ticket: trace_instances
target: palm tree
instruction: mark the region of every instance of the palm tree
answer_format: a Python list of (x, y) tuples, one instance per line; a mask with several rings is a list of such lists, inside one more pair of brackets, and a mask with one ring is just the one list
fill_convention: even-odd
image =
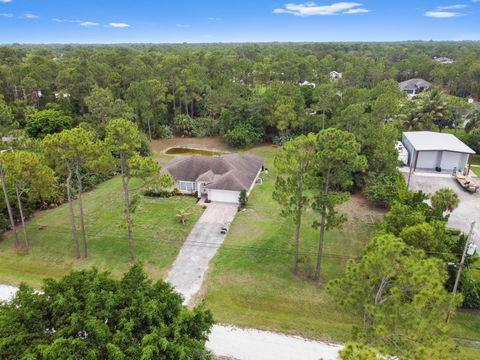
[(443, 188), (436, 191), (431, 197), (431, 201), (433, 208), (439, 210), (442, 214), (446, 212), (450, 213), (458, 207), (460, 201), (458, 196), (452, 189), (448, 188)]
[(434, 125), (438, 126), (440, 133), (444, 128), (451, 127), (453, 123), (447, 103), (445, 99), (445, 93), (437, 88), (435, 88), (430, 91), (422, 93), (418, 98), (418, 104), (416, 110), (418, 117), (423, 129), (428, 130), (432, 130), (433, 126)]
[(411, 110), (407, 112), (399, 115), (399, 118), (401, 122), (402, 126), (402, 128), (406, 131), (414, 131), (421, 130), (422, 126), (422, 125), (418, 116), (415, 110)]
[(191, 214), (184, 209), (180, 209), (176, 215), (177, 220), (183, 225), (187, 222), (188, 216)]
[(468, 133), (474, 130), (480, 129), (480, 111), (476, 110), (478, 111), (473, 112), (468, 116), (467, 121), (465, 125), (465, 131)]

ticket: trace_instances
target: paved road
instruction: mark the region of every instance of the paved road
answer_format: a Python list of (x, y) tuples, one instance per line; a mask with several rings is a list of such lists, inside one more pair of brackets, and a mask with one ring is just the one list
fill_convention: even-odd
[(184, 296), (184, 303), (188, 305), (193, 295), (200, 290), (205, 274), (208, 269), (209, 263), (226, 237), (220, 233), (222, 225), (233, 220), (237, 211), (238, 205), (234, 204), (218, 203), (210, 203), (192, 230), (185, 242), (170, 271), (166, 280), (172, 284), (176, 289), (180, 293)]
[(215, 355), (244, 360), (295, 360), (299, 359), (306, 360), (331, 360), (338, 359), (338, 353), (344, 346), (303, 339), (304, 338), (253, 329), (242, 329), (231, 326), (226, 326), (214, 325), (207, 344), (207, 348), (212, 351)]
[[(476, 221), (473, 236), (474, 241), (477, 245), (477, 252), (480, 252), (480, 191), (474, 194), (467, 192), (461, 188), (452, 175), (443, 173), (442, 174), (417, 172), (412, 175), (410, 188), (413, 190), (421, 190), (429, 195), (441, 188), (451, 188), (457, 193), (460, 199), (459, 207), (453, 211), (450, 215), (448, 223), (450, 227), (461, 229), (463, 232), (468, 233), (470, 229), (472, 221)], [(404, 172), (405, 177), (408, 177), (408, 174)], [(477, 182), (480, 180), (475, 178)]]

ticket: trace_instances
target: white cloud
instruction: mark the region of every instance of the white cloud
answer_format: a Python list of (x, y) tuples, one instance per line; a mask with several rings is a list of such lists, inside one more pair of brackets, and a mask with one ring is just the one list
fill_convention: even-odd
[(362, 8), (358, 8), (354, 9), (351, 9), (343, 13), (346, 14), (352, 14), (369, 13), (370, 11), (370, 10)]
[(189, 28), (190, 26), (191, 25), (183, 24), (176, 24), (176, 27), (183, 28)]
[[(468, 7), (468, 5), (466, 4), (455, 4), (453, 5), (438, 6), (432, 11), (428, 11), (424, 13), (424, 16), (435, 18), (444, 19), (467, 15), (465, 13), (457, 11), (455, 10), (462, 10)], [(480, 2), (480, 0), (470, 0), (473, 2)]]
[(111, 22), (108, 24), (110, 27), (119, 28), (123, 28), (130, 27), (130, 25), (126, 23), (121, 23)]
[(424, 16), (436, 18), (450, 18), (459, 16), (463, 15), (461, 13), (449, 11), (427, 11), (424, 15)]
[(312, 16), (319, 15), (323, 16), (328, 15), (335, 15), (345, 13), (353, 14), (356, 13), (363, 13), (369, 11), (366, 9), (361, 9), (364, 11), (350, 12), (353, 10), (361, 10), (357, 8), (363, 5), (361, 3), (351, 2), (343, 2), (333, 3), (329, 5), (322, 5), (320, 6), (313, 2), (307, 2), (298, 4), (292, 3), (288, 3), (282, 8), (275, 8), (272, 13), (279, 14), (292, 14), (296, 16)]
[(34, 19), (39, 18), (39, 16), (31, 13), (29, 12), (24, 14), (25, 18), (30, 19)]
[(446, 10), (463, 9), (467, 7), (467, 5), (465, 4), (457, 4), (455, 5), (443, 6), (439, 6), (438, 5), (437, 10)]
[(98, 26), (101, 24), (94, 22), (89, 21), (85, 21), (80, 23), (80, 26), (87, 27), (91, 27)]
[(13, 14), (9, 13), (0, 13), (0, 17), (13, 17)]
[(0, 3), (10, 3), (13, 1), (11, 0), (0, 0)]
[(54, 18), (50, 19), (55, 22), (62, 23), (81, 23), (85, 21), (80, 20), (76, 20), (75, 18), (74, 20), (68, 19)]

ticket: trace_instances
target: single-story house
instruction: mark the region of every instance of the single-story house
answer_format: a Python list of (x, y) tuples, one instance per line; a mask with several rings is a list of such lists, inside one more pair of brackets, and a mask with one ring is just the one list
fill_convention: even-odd
[(343, 75), (344, 74), (336, 71), (331, 71), (329, 74), (330, 77), (333, 78), (337, 79), (341, 79)]
[(415, 79), (410, 79), (399, 83), (399, 87), (402, 91), (406, 92), (408, 97), (410, 97), (410, 98), (415, 96), (422, 91), (430, 89), (433, 85), (431, 83), (423, 79), (419, 78), (413, 78)]
[(466, 169), (469, 173), (472, 157), (476, 152), (473, 150), (452, 134), (426, 131), (416, 131), (412, 132), (404, 132), (402, 136), (402, 142), (409, 154), (408, 160), (408, 164), (416, 170), (417, 168), (430, 170), (438, 168), (445, 170), (451, 171), (455, 169), (462, 171)]
[(203, 156), (195, 155), (175, 158), (164, 167), (162, 171), (171, 175), (175, 180), (177, 189), (183, 193), (188, 194), (192, 194), (196, 192), (199, 198), (205, 196), (208, 200), (216, 202), (238, 203), (240, 193), (243, 189), (249, 195), (255, 184), (263, 168), (263, 159), (259, 157), (250, 155), (229, 154), (218, 156)]

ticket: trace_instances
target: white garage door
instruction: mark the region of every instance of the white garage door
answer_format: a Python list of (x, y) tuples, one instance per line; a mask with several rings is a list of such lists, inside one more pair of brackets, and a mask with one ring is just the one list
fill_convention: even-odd
[(208, 192), (208, 199), (215, 202), (237, 203), (238, 203), (239, 193), (239, 191), (217, 190), (213, 189), (209, 189)]
[(434, 169), (437, 165), (437, 156), (440, 154), (436, 151), (423, 151), (419, 152), (417, 161), (416, 168), (423, 169)]
[(461, 163), (462, 157), (463, 159), (463, 154), (459, 153), (444, 151), (442, 155), (442, 157), (441, 166), (442, 170), (451, 170), (454, 168), (461, 169), (464, 167)]

